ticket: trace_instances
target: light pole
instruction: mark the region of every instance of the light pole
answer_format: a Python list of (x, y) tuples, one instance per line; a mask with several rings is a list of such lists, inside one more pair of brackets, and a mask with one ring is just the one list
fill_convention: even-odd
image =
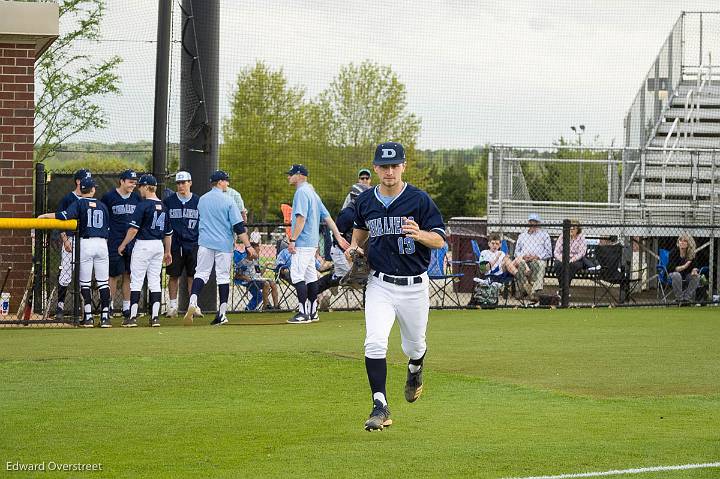
[[(578, 171), (578, 178), (579, 200), (581, 202), (583, 201), (584, 193), (584, 181), (583, 168), (582, 157), (580, 156), (578, 158), (579, 162)], [(581, 124), (577, 126), (571, 126), (571, 130), (576, 134), (577, 138), (577, 143), (578, 147), (582, 148), (582, 136), (585, 131), (585, 125)], [(578, 151), (579, 155), (580, 155), (580, 148)]]

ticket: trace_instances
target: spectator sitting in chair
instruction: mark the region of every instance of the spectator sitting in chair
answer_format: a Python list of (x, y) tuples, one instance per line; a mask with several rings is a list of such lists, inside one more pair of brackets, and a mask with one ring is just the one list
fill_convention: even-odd
[[(570, 240), (569, 263), (569, 286), (577, 272), (586, 267), (584, 259), (587, 251), (587, 245), (585, 237), (582, 233), (582, 229), (577, 221), (573, 219), (570, 226)], [(560, 283), (562, 282), (563, 270), (562, 258), (563, 254), (563, 237), (561, 233), (556, 242), (554, 251), (555, 265), (555, 269)]]
[(488, 236), (488, 245), (489, 249), (482, 251), (479, 258), (481, 271), (485, 270), (484, 272), (485, 278), (475, 278), (475, 281), (481, 284), (499, 285), (509, 276), (514, 276), (519, 272), (517, 268), (506, 254), (500, 249), (501, 245), (501, 240), (499, 234), (493, 233)]
[[(239, 279), (247, 282), (247, 288), (255, 288), (262, 291), (262, 309), (267, 310), (278, 309), (278, 287), (275, 281), (263, 277), (258, 258), (251, 259), (246, 255), (239, 263)], [(256, 242), (251, 241), (251, 245), (255, 251), (260, 251), (260, 244)], [(273, 305), (269, 304), (268, 299), (272, 294)]]
[(541, 230), (541, 223), (540, 216), (532, 212), (528, 217), (528, 231), (519, 235), (515, 249), (515, 258), (513, 262), (519, 272), (516, 276), (519, 297), (527, 296), (536, 301), (538, 293), (542, 291), (547, 260), (552, 256), (551, 240), (547, 232)]
[[(695, 293), (700, 281), (699, 269), (695, 267), (695, 262), (696, 244), (693, 236), (687, 233), (682, 233), (677, 240), (676, 246), (671, 250), (667, 269), (677, 303), (689, 303), (695, 300)], [(687, 283), (687, 287), (683, 290), (683, 283)]]

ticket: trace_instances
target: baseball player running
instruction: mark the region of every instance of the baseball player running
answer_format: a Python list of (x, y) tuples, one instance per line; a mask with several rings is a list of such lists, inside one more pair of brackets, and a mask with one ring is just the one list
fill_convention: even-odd
[[(68, 231), (60, 231), (60, 238), (62, 243), (60, 271), (58, 277), (57, 307), (55, 319), (62, 320), (64, 313), (64, 302), (66, 297), (67, 289), (72, 279), (73, 269), (73, 250), (75, 242), (74, 232)], [(74, 172), (74, 177), (75, 189), (64, 196), (61, 200), (56, 211), (58, 214), (68, 209), (70, 205), (78, 200), (81, 196), (81, 190), (80, 183), (82, 179), (91, 176), (90, 170), (81, 169)]]
[(211, 325), (219, 326), (227, 323), (226, 310), (227, 312), (234, 248), (234, 235), (238, 234), (245, 247), (249, 257), (258, 256), (250, 243), (240, 211), (232, 198), (225, 193), (229, 185), (229, 176), (225, 171), (217, 170), (211, 176), (212, 189), (201, 197), (198, 204), (199, 217), (199, 227), (197, 264), (189, 301), (188, 310), (184, 318), (184, 325), (192, 324), (193, 315), (197, 307), (197, 298), (208, 280), (214, 265), (217, 285), (220, 304), (216, 316)]
[(89, 328), (95, 327), (92, 315), (92, 301), (90, 289), (94, 271), (102, 306), (100, 328), (112, 328), (109, 317), (110, 295), (108, 281), (109, 260), (107, 242), (109, 227), (109, 214), (105, 205), (94, 197), (96, 185), (92, 177), (87, 176), (80, 180), (80, 187), (81, 197), (69, 205), (67, 209), (58, 213), (50, 213), (38, 216), (38, 218), (79, 219), (80, 253), (79, 279), (84, 306), (84, 315), (83, 326)]
[(164, 202), (169, 214), (169, 220), (173, 231), (171, 252), (172, 256), (172, 263), (165, 269), (169, 277), (168, 283), (169, 297), (168, 307), (166, 317), (178, 317), (178, 290), (179, 280), (183, 272), (186, 272), (188, 295), (191, 290), (196, 266), (198, 242), (198, 221), (199, 217), (198, 208), (199, 196), (191, 192), (192, 180), (190, 173), (180, 170), (175, 176), (175, 180), (177, 187), (177, 192), (165, 198)]
[(129, 227), (129, 223), (136, 208), (142, 199), (136, 190), (138, 176), (136, 172), (130, 169), (123, 171), (120, 175), (118, 187), (108, 192), (100, 199), (106, 206), (110, 214), (110, 231), (108, 239), (108, 247), (110, 262), (109, 272), (110, 278), (109, 282), (111, 298), (115, 298), (117, 287), (118, 279), (122, 278), (123, 301), (122, 306), (123, 315), (126, 319), (130, 317), (130, 271), (131, 253), (134, 245), (134, 241), (127, 244), (123, 255), (118, 255), (118, 247), (125, 237)]
[(372, 394), (373, 408), (364, 428), (369, 431), (380, 430), (392, 423), (386, 395), (386, 357), (389, 335), (396, 317), (400, 324), (402, 350), (409, 358), (405, 395), (407, 402), (413, 402), (420, 396), (423, 386), (422, 373), (426, 347), (426, 331), (429, 307), (427, 270), (430, 262), (431, 250), (442, 247), (445, 241), (444, 223), (440, 212), (427, 193), (403, 181), (402, 175), (406, 168), (404, 147), (399, 143), (389, 142), (377, 146), (373, 160), (374, 170), (381, 184), (360, 194), (356, 201), (356, 214), (351, 247), (346, 252), (347, 257), (367, 241), (367, 259), (372, 271), (366, 289), (365, 316), (366, 325), (365, 356), (366, 370)]
[(297, 291), (298, 301), (298, 312), (286, 322), (293, 324), (303, 324), (319, 320), (317, 299), (318, 293), (318, 277), (315, 265), (315, 256), (319, 242), (319, 224), (322, 219), (332, 231), (339, 245), (344, 249), (349, 246), (348, 242), (343, 238), (326, 208), (312, 186), (307, 182), (308, 170), (304, 165), (294, 164), (287, 173), (289, 183), (296, 187), (292, 206), (291, 235), (289, 241), (288, 250), (293, 256), (290, 271), (292, 282)]
[(166, 208), (156, 195), (157, 180), (153, 175), (145, 174), (138, 181), (138, 189), (143, 199), (135, 209), (129, 224), (129, 228), (124, 239), (117, 249), (118, 255), (123, 255), (128, 244), (132, 241), (136, 241), (131, 258), (130, 269), (131, 278), (130, 283), (131, 295), (130, 316), (123, 321), (123, 327), (137, 327), (136, 319), (141, 290), (146, 277), (148, 281), (150, 312), (151, 310), (150, 327), (160, 327), (159, 315), (161, 296), (161, 273), (163, 260), (167, 266), (172, 263), (171, 248), (171, 236), (173, 232), (171, 227)]

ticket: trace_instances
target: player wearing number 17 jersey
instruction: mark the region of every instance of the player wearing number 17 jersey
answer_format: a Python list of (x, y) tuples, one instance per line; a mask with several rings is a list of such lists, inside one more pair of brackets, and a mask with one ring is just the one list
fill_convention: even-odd
[(110, 295), (108, 283), (109, 259), (107, 242), (109, 226), (109, 214), (106, 206), (101, 202), (93, 197), (96, 185), (94, 179), (88, 176), (81, 179), (79, 185), (81, 196), (65, 209), (57, 213), (50, 213), (38, 216), (41, 218), (53, 218), (65, 220), (77, 219), (79, 223), (80, 253), (79, 279), (84, 306), (84, 317), (82, 325), (91, 329), (94, 325), (92, 315), (92, 301), (90, 289), (94, 272), (99, 294), (101, 299), (101, 328), (111, 328), (109, 317)]
[(151, 317), (149, 326), (160, 327), (159, 314), (161, 295), (161, 273), (163, 260), (168, 265), (172, 263), (171, 250), (171, 236), (173, 232), (167, 214), (167, 210), (162, 201), (155, 195), (157, 182), (154, 176), (147, 174), (139, 178), (138, 185), (141, 195), (144, 199), (137, 206), (129, 224), (129, 229), (123, 241), (118, 248), (118, 253), (122, 256), (128, 243), (136, 239), (131, 259), (130, 269), (131, 279), (130, 284), (131, 294), (130, 317), (123, 322), (123, 327), (137, 327), (136, 319), (141, 290), (146, 276), (148, 281)]
[(431, 250), (443, 247), (445, 240), (444, 222), (438, 208), (425, 192), (403, 181), (402, 176), (405, 169), (405, 153), (401, 144), (389, 142), (378, 145), (375, 153), (374, 170), (380, 179), (381, 184), (360, 194), (357, 199), (352, 243), (347, 254), (367, 243), (366, 250), (371, 272), (366, 290), (365, 311), (366, 332), (365, 345), (365, 365), (372, 393), (373, 409), (365, 425), (366, 431), (381, 430), (392, 423), (386, 397), (386, 357), (389, 335), (396, 317), (399, 321), (402, 349), (409, 359), (404, 399), (413, 403), (422, 393), (422, 371), (426, 348), (426, 334), (429, 306), (427, 270), (430, 262)]

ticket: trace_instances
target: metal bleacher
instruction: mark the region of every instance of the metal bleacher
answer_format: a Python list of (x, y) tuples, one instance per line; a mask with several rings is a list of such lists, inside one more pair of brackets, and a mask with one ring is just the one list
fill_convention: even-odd
[[(713, 65), (713, 54), (720, 59), (720, 12), (683, 12), (675, 24), (644, 80), (624, 120), (626, 145), (621, 148), (589, 147), (578, 143), (539, 147), (493, 145), (488, 160), (488, 224), (502, 225), (503, 232), (521, 232), (529, 212), (541, 212), (546, 224), (559, 224), (566, 218), (576, 219), (585, 224), (618, 225), (614, 233), (622, 234), (623, 225), (633, 225), (636, 234), (659, 237), (666, 235), (666, 225), (700, 227), (717, 223), (720, 219), (720, 65)], [(590, 168), (607, 179), (607, 191), (598, 196), (597, 185), (593, 195), (583, 194), (583, 174), (575, 175), (581, 185), (566, 185), (571, 194), (579, 192), (575, 197), (546, 199), (540, 187), (533, 183), (533, 171), (558, 171), (564, 167), (577, 169)], [(557, 180), (567, 182), (572, 176), (567, 175)]]

